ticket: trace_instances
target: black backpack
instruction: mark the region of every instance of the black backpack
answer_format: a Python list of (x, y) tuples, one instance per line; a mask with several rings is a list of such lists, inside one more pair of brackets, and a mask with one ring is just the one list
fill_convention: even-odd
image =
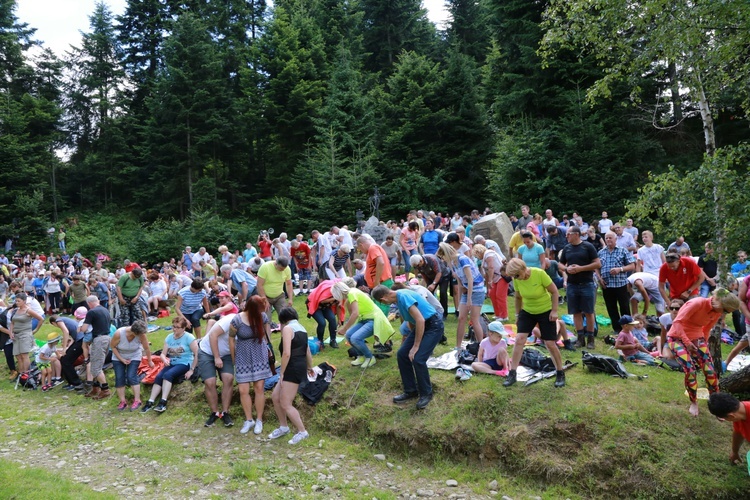
[(555, 371), (554, 361), (549, 357), (545, 355), (537, 349), (525, 348), (523, 351), (520, 362), (521, 365), (536, 371), (548, 372)]
[(583, 364), (591, 373), (603, 373), (623, 378), (627, 378), (630, 376), (622, 363), (618, 360), (614, 358), (582, 351), (582, 358)]

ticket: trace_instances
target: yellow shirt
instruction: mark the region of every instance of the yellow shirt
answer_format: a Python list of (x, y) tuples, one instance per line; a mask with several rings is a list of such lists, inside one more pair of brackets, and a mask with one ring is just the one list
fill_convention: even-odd
[(264, 279), (265, 281), (263, 285), (266, 297), (273, 298), (280, 296), (284, 293), (284, 286), (287, 281), (291, 279), (291, 270), (288, 265), (281, 273), (276, 267), (275, 261), (269, 261), (260, 266), (258, 273), (258, 277)]
[(512, 254), (514, 257), (517, 253), (518, 248), (523, 245), (523, 241), (519, 230), (513, 234), (508, 244)]

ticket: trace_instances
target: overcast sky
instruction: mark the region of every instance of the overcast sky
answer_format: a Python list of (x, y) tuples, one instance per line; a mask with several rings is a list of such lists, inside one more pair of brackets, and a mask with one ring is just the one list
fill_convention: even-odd
[[(80, 40), (80, 31), (88, 31), (89, 27), (88, 17), (93, 11), (96, 0), (17, 0), (17, 6), (16, 15), (21, 22), (28, 23), (30, 27), (36, 28), (36, 39), (43, 41), (45, 46), (53, 49), (61, 57), (68, 49), (70, 44), (78, 44)], [(446, 17), (444, 6), (445, 0), (423, 0), (423, 4), (428, 10), (430, 19), (437, 24), (442, 23)], [(122, 14), (125, 8), (126, 0), (105, 0), (115, 15)]]

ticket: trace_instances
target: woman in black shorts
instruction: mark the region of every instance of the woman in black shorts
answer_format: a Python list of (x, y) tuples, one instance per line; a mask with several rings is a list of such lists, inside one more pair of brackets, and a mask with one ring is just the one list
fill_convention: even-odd
[(279, 313), (279, 321), (281, 325), (281, 342), (279, 346), (279, 351), (281, 355), (281, 372), (280, 381), (273, 390), (272, 397), (275, 412), (279, 421), (279, 428), (275, 429), (267, 438), (272, 439), (277, 439), (289, 433), (287, 418), (297, 428), (297, 432), (289, 442), (289, 444), (296, 444), (309, 437), (298, 411), (292, 404), (298, 391), (299, 385), (312, 370), (312, 356), (309, 349), (307, 332), (299, 322), (296, 310), (292, 307), (285, 307)]
[(514, 257), (506, 266), (506, 274), (514, 279), (516, 317), (517, 321), (517, 334), (512, 356), (511, 368), (503, 385), (508, 387), (516, 383), (516, 369), (519, 364), (527, 338), (535, 326), (539, 327), (540, 335), (552, 358), (557, 371), (554, 387), (563, 387), (565, 383), (565, 374), (563, 370), (561, 355), (557, 343), (558, 293), (557, 288), (547, 273), (541, 269), (527, 267), (523, 260)]

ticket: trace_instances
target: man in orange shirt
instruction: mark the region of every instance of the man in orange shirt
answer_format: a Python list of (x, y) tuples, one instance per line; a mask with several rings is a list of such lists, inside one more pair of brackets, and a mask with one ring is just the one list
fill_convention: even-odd
[(750, 441), (750, 401), (740, 401), (733, 396), (727, 393), (714, 393), (709, 396), (708, 405), (709, 411), (720, 420), (733, 422), (733, 426), (732, 445), (730, 455), (730, 461), (734, 464), (740, 463), (739, 451), (741, 446), (744, 441)]
[[(371, 290), (381, 284), (389, 288), (394, 284), (390, 261), (385, 251), (381, 246), (376, 244), (370, 235), (362, 235), (357, 239), (357, 243), (359, 251), (366, 255), (365, 278), (367, 285)], [(376, 301), (379, 308), (387, 315), (388, 313), (388, 306)]]

